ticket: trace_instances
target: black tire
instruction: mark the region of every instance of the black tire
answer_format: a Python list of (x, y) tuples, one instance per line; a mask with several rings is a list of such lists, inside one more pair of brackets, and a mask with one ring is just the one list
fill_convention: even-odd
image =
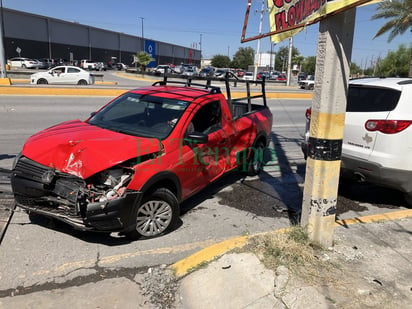
[(48, 84), (48, 81), (46, 79), (40, 78), (42, 79), (37, 80), (37, 84)]
[(146, 194), (143, 198), (134, 215), (136, 222), (135, 230), (125, 233), (127, 238), (135, 240), (141, 237), (150, 238), (156, 237), (167, 233), (173, 230), (177, 225), (180, 213), (178, 200), (170, 190), (165, 188), (159, 188)]
[(21, 67), (23, 68), (21, 69), (26, 69), (26, 65), (24, 64), (23, 63)]
[(405, 201), (406, 201), (409, 206), (412, 206), (412, 194), (410, 191), (409, 193), (405, 193), (404, 196)]
[(263, 170), (264, 164), (263, 159), (265, 147), (264, 140), (260, 139), (254, 143), (251, 149), (251, 151), (249, 155), (247, 163), (248, 163), (248, 175), (252, 176), (256, 176), (257, 175)]
[(87, 85), (88, 84), (86, 80), (79, 80), (78, 83), (78, 85)]

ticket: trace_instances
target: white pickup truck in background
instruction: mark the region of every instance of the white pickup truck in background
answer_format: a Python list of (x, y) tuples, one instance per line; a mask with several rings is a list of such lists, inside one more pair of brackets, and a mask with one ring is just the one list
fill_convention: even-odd
[(96, 62), (91, 60), (83, 59), (80, 63), (80, 67), (86, 70), (94, 70), (99, 71), (106, 70), (106, 67), (105, 67), (103, 62)]
[(303, 89), (312, 90), (314, 89), (314, 85), (315, 79), (314, 75), (308, 75), (307, 79), (301, 80), (298, 83), (300, 88)]

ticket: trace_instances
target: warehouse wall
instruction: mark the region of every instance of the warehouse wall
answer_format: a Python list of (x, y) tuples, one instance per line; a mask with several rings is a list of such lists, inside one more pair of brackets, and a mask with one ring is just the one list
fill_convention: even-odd
[[(4, 45), (6, 58), (18, 57), (17, 47), (21, 50), (20, 56), (31, 58), (47, 58), (71, 60), (92, 59), (92, 60), (108, 62), (115, 56), (119, 62), (131, 64), (135, 53), (141, 51), (144, 45), (141, 37), (121, 33), (57, 19), (4, 8)], [(200, 67), (200, 51), (164, 42), (154, 41), (156, 54), (152, 57), (156, 60), (152, 65), (168, 63), (178, 64), (191, 62)]]

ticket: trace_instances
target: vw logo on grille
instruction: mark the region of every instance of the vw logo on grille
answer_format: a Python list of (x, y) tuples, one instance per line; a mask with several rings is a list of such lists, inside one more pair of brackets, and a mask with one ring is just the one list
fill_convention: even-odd
[(52, 170), (49, 170), (45, 171), (42, 175), (42, 183), (46, 184), (50, 184), (53, 180), (55, 175), (55, 172)]

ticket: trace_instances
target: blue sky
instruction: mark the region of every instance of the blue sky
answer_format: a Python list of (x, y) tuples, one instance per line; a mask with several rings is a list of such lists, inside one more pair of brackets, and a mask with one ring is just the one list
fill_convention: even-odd
[[(2, 0), (4, 7), (75, 22), (96, 27), (138, 36), (142, 36), (142, 20), (144, 38), (166, 42), (184, 46), (200, 48), (200, 40), (203, 57), (210, 58), (217, 54), (228, 55), (232, 57), (239, 47), (251, 47), (256, 49), (257, 41), (241, 44), (240, 40), (245, 14), (247, 0), (211, 0), (207, 1), (185, 0), (164, 1), (132, 0), (119, 0), (115, 1), (101, 0), (75, 0), (67, 1), (45, 0)], [(389, 44), (387, 40), (387, 35), (372, 39), (377, 30), (384, 24), (384, 20), (371, 21), (370, 17), (376, 12), (376, 4), (357, 8), (352, 58), (353, 61), (362, 66), (369, 65), (379, 57), (385, 57), (389, 50), (396, 50), (400, 44), (411, 44), (412, 33), (408, 31), (403, 35), (396, 38)], [(293, 40), (295, 46), (303, 56), (316, 56), (319, 24), (314, 24), (295, 36)], [(253, 0), (247, 36), (258, 35), (261, 0)], [(260, 51), (265, 52), (270, 50), (269, 37), (261, 40)], [(262, 32), (268, 32), (268, 17), (265, 13)], [(278, 44), (273, 48), (275, 52), (279, 47), (289, 45), (286, 41)]]

